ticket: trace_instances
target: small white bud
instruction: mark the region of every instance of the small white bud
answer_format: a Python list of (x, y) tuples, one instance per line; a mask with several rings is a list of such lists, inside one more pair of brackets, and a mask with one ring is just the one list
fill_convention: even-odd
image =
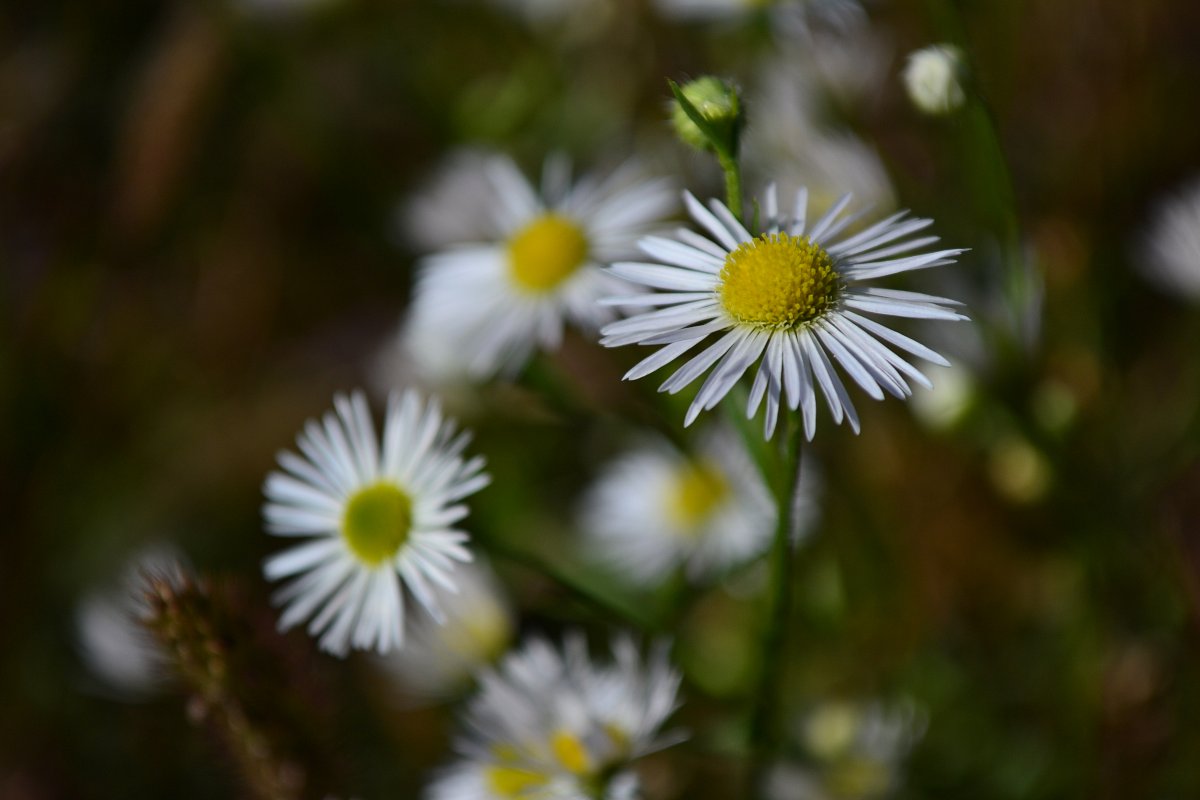
[(909, 54), (903, 74), (904, 83), (911, 100), (918, 109), (928, 114), (939, 115), (947, 114), (961, 106), (966, 99), (962, 83), (964, 69), (961, 50), (951, 45), (933, 45)]

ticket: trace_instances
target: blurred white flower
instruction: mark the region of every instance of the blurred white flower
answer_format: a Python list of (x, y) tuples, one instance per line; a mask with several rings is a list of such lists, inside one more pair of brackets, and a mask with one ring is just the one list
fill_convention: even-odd
[(606, 28), (615, 17), (616, 8), (613, 0), (490, 0), (493, 4), (520, 18), (531, 26), (543, 29), (554, 28), (558, 33), (581, 38), (594, 38)]
[(843, 192), (851, 192), (861, 202), (879, 212), (890, 210), (894, 205), (894, 193), (884, 165), (876, 150), (849, 131), (833, 128), (827, 119), (826, 100), (821, 86), (815, 78), (813, 65), (794, 56), (772, 61), (763, 72), (752, 95), (756, 107), (769, 108), (769, 113), (751, 115), (742, 139), (746, 178), (750, 185), (775, 183), (784, 197), (790, 196), (801, 187), (807, 187), (811, 200), (818, 205), (831, 205)]
[(813, 21), (839, 29), (846, 30), (862, 24), (866, 17), (859, 0), (656, 0), (656, 5), (663, 16), (684, 21), (727, 22), (741, 22), (763, 13), (768, 14), (774, 28), (786, 35), (802, 35), (808, 32)]
[(636, 797), (637, 780), (627, 769), (634, 759), (680, 740), (678, 734), (661, 734), (659, 729), (675, 708), (680, 676), (669, 665), (665, 645), (655, 646), (644, 662), (632, 640), (624, 636), (613, 641), (614, 664), (593, 664), (582, 635), (568, 636), (562, 653), (540, 637), (530, 640), (521, 649), (505, 657), (497, 669), (482, 673), (480, 690), (467, 707), (464, 720), (465, 734), (455, 743), (461, 759), (438, 776), (426, 791), (429, 800), (595, 800), (624, 800)]
[(453, 421), (445, 419), (436, 400), (424, 403), (413, 390), (391, 397), (380, 445), (362, 392), (335, 397), (336, 414), (328, 411), (320, 423), (311, 419), (296, 440), (303, 457), (285, 450), (277, 456), (283, 470), (270, 473), (263, 488), (267, 500), (263, 509), (267, 531), (275, 536), (311, 538), (266, 560), (263, 571), (269, 580), (292, 578), (273, 598), (285, 608), (278, 625), (285, 630), (309, 618), (308, 633), (320, 637), (320, 648), (344, 656), (351, 647), (386, 652), (403, 644), (405, 588), (437, 619), (442, 617), (433, 586), (454, 590), (455, 563), (470, 561), (466, 534), (451, 527), (467, 515), (467, 507), (458, 502), (488, 484), (481, 456), (466, 460), (461, 455), (469, 441), (469, 433), (456, 434)]
[(915, 390), (910, 406), (915, 417), (930, 429), (939, 430), (950, 429), (959, 422), (970, 408), (976, 389), (970, 370), (964, 365), (956, 365), (952, 369), (941, 372), (931, 388), (921, 387)]
[(375, 397), (385, 397), (403, 387), (418, 388), (426, 394), (437, 394), (449, 409), (461, 417), (476, 410), (480, 402), (480, 395), (470, 375), (468, 356), (430, 326), (414, 325), (410, 317), (406, 315), (370, 357), (367, 364), (368, 383)]
[(932, 115), (946, 114), (960, 107), (965, 102), (965, 94), (962, 83), (964, 67), (961, 50), (951, 45), (933, 45), (909, 54), (903, 74), (903, 81), (912, 102), (919, 110)]
[(1200, 301), (1200, 179), (1194, 179), (1178, 192), (1160, 203), (1153, 221), (1141, 240), (1139, 249), (1132, 260), (1144, 277), (1168, 293), (1182, 296), (1192, 302)]
[[(664, 440), (652, 440), (608, 464), (583, 500), (579, 523), (596, 558), (633, 583), (655, 585), (681, 566), (691, 580), (703, 578), (757, 556), (768, 547), (777, 517), (772, 499), (738, 437), (722, 427), (701, 437), (694, 457), (685, 456)], [(811, 482), (806, 480), (801, 494), (803, 529), (811, 514)]]
[(821, 704), (800, 720), (797, 734), (806, 756), (805, 763), (780, 764), (770, 775), (768, 794), (774, 800), (876, 800), (890, 795), (902, 782), (903, 762), (924, 733), (926, 722), (924, 714), (908, 701), (887, 709), (879, 702), (858, 703), (831, 700)]
[(437, 587), (437, 598), (446, 618), (441, 624), (427, 616), (409, 618), (406, 645), (383, 658), (381, 662), (384, 668), (396, 677), (406, 692), (427, 697), (442, 697), (462, 688), (477, 670), (491, 663), (506, 651), (515, 631), (515, 621), (512, 609), (497, 580), (487, 565), (477, 558), (473, 563), (461, 565), (455, 569), (456, 592)]
[[(585, 177), (572, 185), (567, 164), (561, 159), (549, 159), (544, 168), (541, 192), (535, 191), (507, 157), (489, 157), (476, 177), (475, 192), (487, 197), (487, 220), (492, 233), (483, 241), (446, 250), (422, 260), (410, 320), (412, 326), (468, 357), (471, 374), (482, 379), (499, 372), (514, 373), (523, 366), (536, 348), (556, 349), (561, 341), (565, 322), (592, 331), (613, 317), (611, 310), (596, 303), (601, 296), (630, 292), (629, 286), (600, 268), (602, 264), (633, 254), (637, 237), (661, 226), (663, 217), (677, 206), (669, 181), (645, 178), (641, 168), (630, 162), (603, 178)], [(445, 215), (461, 214), (457, 207), (447, 207)]]
[(161, 685), (165, 677), (166, 658), (158, 647), (153, 635), (144, 625), (150, 610), (142, 594), (142, 585), (147, 575), (163, 577), (174, 586), (182, 582), (181, 556), (173, 546), (159, 544), (145, 549), (130, 558), (114, 586), (93, 592), (83, 598), (76, 609), (76, 631), (79, 645), (88, 667), (111, 688), (125, 696), (133, 698), (150, 694)]
[(706, 207), (689, 194), (685, 195), (690, 213), (712, 239), (681, 228), (674, 239), (647, 236), (638, 244), (655, 262), (619, 262), (610, 269), (617, 275), (655, 291), (613, 301), (626, 306), (659, 307), (604, 327), (602, 343), (611, 347), (633, 344), (662, 346), (628, 372), (625, 379), (641, 378), (677, 360), (713, 335), (717, 338), (673, 373), (659, 388), (674, 394), (709, 373), (684, 417), (689, 426), (701, 412), (714, 408), (748, 369), (758, 363), (745, 412), (753, 416), (765, 399), (764, 437), (772, 437), (781, 405), (801, 410), (806, 435), (811, 440), (816, 428), (816, 386), (820, 387), (835, 423), (847, 420), (856, 433), (860, 429), (857, 413), (834, 361), (873, 399), (882, 399), (885, 392), (902, 399), (912, 394), (907, 380), (930, 386), (924, 375), (883, 343), (943, 366), (942, 356), (862, 314), (945, 320), (964, 320), (954, 300), (871, 285), (877, 278), (953, 263), (961, 248), (919, 252), (938, 241), (936, 236), (909, 238), (933, 222), (897, 213), (850, 235), (845, 231), (860, 215), (845, 213), (853, 197), (847, 193), (819, 218), (809, 222), (807, 192), (799, 190), (791, 214), (781, 213), (773, 186), (763, 197), (761, 233), (754, 235), (718, 200)]

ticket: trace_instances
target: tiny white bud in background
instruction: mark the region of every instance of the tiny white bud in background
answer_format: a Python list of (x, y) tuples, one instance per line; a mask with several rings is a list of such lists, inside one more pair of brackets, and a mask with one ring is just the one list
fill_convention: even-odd
[(933, 45), (909, 54), (903, 74), (903, 81), (911, 100), (918, 109), (932, 115), (946, 114), (960, 107), (966, 101), (962, 84), (963, 64), (961, 50), (951, 45)]

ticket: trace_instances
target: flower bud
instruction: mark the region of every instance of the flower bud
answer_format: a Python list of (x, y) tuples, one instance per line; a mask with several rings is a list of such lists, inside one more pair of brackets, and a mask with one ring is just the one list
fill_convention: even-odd
[(922, 112), (933, 115), (945, 115), (962, 106), (965, 100), (963, 85), (964, 67), (961, 50), (951, 45), (933, 45), (909, 54), (903, 74), (903, 80), (911, 101)]
[[(730, 82), (711, 76), (705, 76), (689, 82), (680, 87), (672, 84), (676, 99), (672, 106), (672, 123), (679, 137), (687, 144), (699, 150), (712, 150), (729, 154), (736, 153), (739, 134), (744, 121), (741, 100), (737, 87)], [(704, 126), (698, 125), (679, 99), (680, 95), (690, 104), (703, 120)]]

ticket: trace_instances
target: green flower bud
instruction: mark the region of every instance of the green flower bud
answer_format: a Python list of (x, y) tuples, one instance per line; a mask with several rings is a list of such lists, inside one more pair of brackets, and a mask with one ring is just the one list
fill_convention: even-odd
[[(671, 84), (676, 99), (672, 106), (672, 122), (677, 134), (686, 144), (700, 150), (711, 150), (731, 156), (736, 155), (739, 135), (744, 122), (741, 99), (737, 87), (730, 82), (711, 76), (704, 76), (680, 86)], [(702, 124), (698, 124), (680, 99), (681, 95), (701, 119)]]

